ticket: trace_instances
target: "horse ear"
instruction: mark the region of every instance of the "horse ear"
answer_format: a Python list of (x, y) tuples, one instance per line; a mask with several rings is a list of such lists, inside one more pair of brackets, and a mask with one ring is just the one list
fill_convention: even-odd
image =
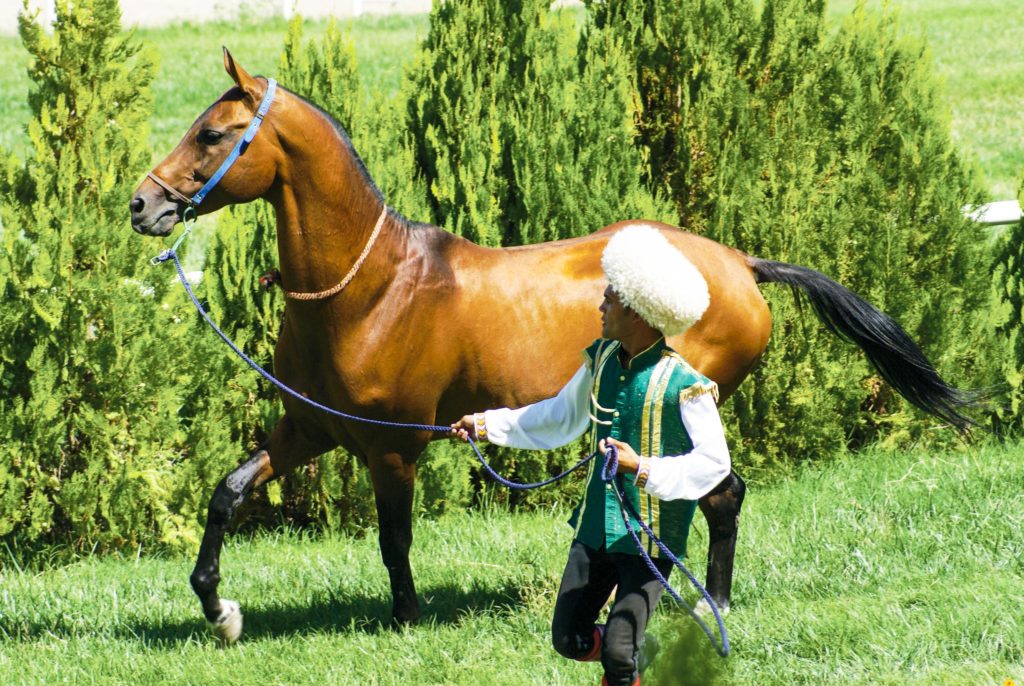
[(241, 65), (236, 62), (226, 47), (223, 47), (224, 63), (225, 69), (237, 85), (251, 98), (255, 100), (258, 99), (259, 86), (257, 82)]

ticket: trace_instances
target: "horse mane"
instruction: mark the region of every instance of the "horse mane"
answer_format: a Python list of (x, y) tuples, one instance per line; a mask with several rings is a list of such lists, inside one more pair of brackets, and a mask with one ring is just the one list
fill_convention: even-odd
[[(448, 231), (429, 223), (410, 220), (392, 206), (388, 205), (389, 216), (405, 228), (407, 239), (412, 239), (412, 244), (418, 246), (416, 251), (423, 255), (427, 255), (433, 271), (447, 282), (451, 282), (453, 278), (451, 267), (448, 262), (447, 253), (453, 242), (463, 240)], [(334, 128), (347, 151), (355, 162), (356, 168), (367, 186), (381, 204), (387, 205), (386, 199), (367, 169), (344, 127), (334, 116), (312, 101), (288, 89), (284, 89), (325, 118)]]
[(331, 114), (315, 103), (289, 89), (285, 88), (285, 90), (320, 114), (333, 126), (346, 149), (356, 163), (356, 167), (364, 181), (381, 203), (386, 203), (383, 194), (373, 179), (361, 157), (358, 153), (343, 125)]
[[(364, 162), (355, 147), (346, 129), (334, 116), (315, 103), (289, 89), (285, 88), (285, 90), (323, 116), (334, 128), (346, 149), (352, 157), (361, 176), (376, 198), (383, 204), (387, 204), (385, 197), (369, 172)], [(408, 229), (435, 229), (439, 227), (429, 223), (410, 220), (392, 206), (388, 205), (389, 213), (392, 218), (398, 220)]]

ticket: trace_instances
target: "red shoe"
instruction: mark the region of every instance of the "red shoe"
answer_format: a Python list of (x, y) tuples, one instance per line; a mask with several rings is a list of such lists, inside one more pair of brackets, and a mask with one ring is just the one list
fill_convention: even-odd
[(601, 624), (596, 624), (594, 630), (594, 634), (593, 639), (594, 643), (592, 649), (586, 655), (575, 659), (580, 662), (588, 662), (600, 660), (601, 651), (603, 646), (603, 638), (605, 630), (605, 626)]
[[(602, 679), (601, 686), (608, 686), (607, 676), (604, 676)], [(640, 686), (640, 677), (638, 676), (636, 680), (633, 682), (632, 686)]]

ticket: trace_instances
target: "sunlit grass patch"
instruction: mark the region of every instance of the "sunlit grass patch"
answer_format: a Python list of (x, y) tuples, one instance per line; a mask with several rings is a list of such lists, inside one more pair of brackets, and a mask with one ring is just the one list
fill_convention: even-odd
[[(198, 684), (315, 684), (349, 682), (377, 684), (597, 684), (600, 667), (564, 661), (549, 647), (550, 614), (571, 534), (562, 511), (514, 514), (467, 512), (417, 522), (412, 558), (424, 618), (416, 627), (389, 629), (390, 595), (375, 536), (314, 535), (285, 531), (230, 538), (223, 555), (221, 592), (241, 602), (247, 625), (240, 644), (226, 651), (214, 647), (189, 586), (190, 557), (82, 558), (72, 564), (34, 571), (7, 565), (0, 574), (0, 684)], [(1024, 489), (1024, 448), (1006, 448), (971, 448), (945, 454), (870, 452), (808, 467), (788, 482), (751, 489), (741, 524), (732, 612), (726, 619), (734, 653), (722, 661), (685, 614), (664, 599), (651, 625), (663, 648), (645, 684), (881, 684), (932, 683), (954, 686), (996, 686), (1024, 679), (1024, 539), (1019, 495)], [(694, 540), (688, 564), (703, 578), (704, 541)]]

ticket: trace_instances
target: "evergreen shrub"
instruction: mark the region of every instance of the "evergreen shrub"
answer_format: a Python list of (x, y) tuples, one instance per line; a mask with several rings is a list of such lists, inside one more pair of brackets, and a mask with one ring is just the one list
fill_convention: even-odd
[(515, 2), (460, 0), (436, 4), (431, 14), (430, 30), (409, 78), (408, 101), (409, 126), (415, 141), (417, 169), (428, 185), (432, 222), (485, 246), (518, 245), (585, 235), (613, 221), (629, 217), (670, 218), (669, 207), (655, 199), (640, 182), (641, 160), (633, 145), (633, 95), (626, 52), (615, 36), (603, 36), (593, 44), (577, 48), (578, 33), (572, 12), (550, 12), (544, 0)]
[[(861, 5), (836, 29), (825, 25), (823, 0), (710, 1), (613, 0), (590, 4), (596, 30), (612, 32), (633, 48), (639, 102), (638, 141), (648, 161), (647, 181), (672, 197), (683, 227), (758, 256), (816, 267), (899, 320), (954, 385), (976, 386), (987, 374), (977, 368), (990, 339), (971, 315), (986, 304), (987, 258), (983, 233), (961, 215), (961, 207), (982, 200), (977, 176), (956, 150), (927, 49), (902, 34), (893, 13), (871, 14)], [(787, 290), (764, 286), (776, 322), (765, 360), (728, 404), (725, 414), (735, 458), (749, 467), (777, 468), (883, 439), (900, 443), (930, 435), (935, 422), (909, 410), (874, 373), (860, 352), (826, 332), (811, 314), (803, 315)]]
[[(1005, 397), (995, 409), (994, 415), (995, 425), (1001, 435), (1020, 435), (1024, 428), (1024, 347), (1024, 220), (1010, 227), (1000, 239), (995, 263), (993, 284), (998, 305), (996, 309), (997, 331), (1000, 337), (999, 356), (997, 360), (1001, 383), (1007, 392)], [(1017, 199), (1024, 207), (1024, 180)]]
[(154, 64), (131, 34), (122, 34), (117, 0), (58, 0), (52, 35), (25, 13), (19, 15), (19, 37), (31, 56), (27, 160), (20, 161), (4, 150), (0, 194), (0, 475), (0, 536), (20, 547), (48, 541), (100, 549), (155, 543), (178, 545), (193, 539), (193, 525), (174, 499), (188, 439), (177, 414), (188, 393), (190, 365), (169, 363), (167, 351), (181, 347), (187, 330), (160, 306), (169, 282), (152, 271), (126, 221), (130, 193), (151, 160), (146, 144)]

